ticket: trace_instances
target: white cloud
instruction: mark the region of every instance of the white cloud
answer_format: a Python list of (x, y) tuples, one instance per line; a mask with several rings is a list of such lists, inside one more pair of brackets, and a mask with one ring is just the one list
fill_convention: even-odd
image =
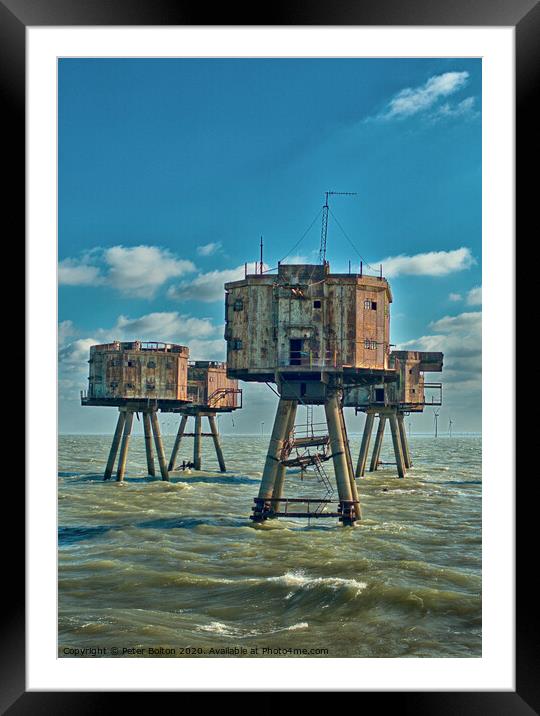
[(467, 304), (473, 306), (482, 305), (482, 287), (481, 286), (477, 287), (474, 287), (468, 292), (467, 297)]
[[(115, 340), (126, 341), (140, 340), (145, 341), (153, 341), (174, 342), (185, 345), (192, 345), (194, 340), (201, 342), (207, 340), (215, 340), (216, 336), (222, 333), (222, 326), (215, 326), (209, 318), (199, 318), (174, 312), (155, 312), (134, 318), (120, 315), (113, 326), (109, 328), (100, 328), (93, 332), (95, 337), (77, 339), (63, 345), (59, 351), (60, 362), (66, 364), (79, 364), (83, 355), (88, 359), (89, 346), (94, 344), (111, 342)], [(71, 330), (73, 334), (78, 333), (69, 320)]]
[(73, 400), (79, 400), (79, 390), (87, 388), (88, 382), (88, 365), (90, 346), (100, 342), (92, 338), (85, 338), (81, 339), (77, 339), (59, 349), (58, 357), (59, 361), (58, 366), (58, 389), (59, 395), (62, 399)]
[(89, 352), (90, 346), (99, 342), (92, 338), (76, 339), (59, 350), (59, 361), (67, 367), (74, 368), (79, 372), (87, 373), (87, 365), (89, 357)]
[[(286, 258), (286, 260), (282, 263), (287, 264), (310, 264), (310, 258), (304, 255), (294, 255)], [(317, 252), (318, 254), (318, 249)]]
[(479, 391), (481, 387), (482, 351), (481, 333), (482, 313), (478, 312), (467, 312), (454, 316), (446, 316), (429, 324), (434, 333), (400, 344), (399, 348), (405, 350), (440, 351), (444, 352), (444, 364), (441, 378), (444, 384), (450, 385), (455, 398), (458, 391)]
[(59, 323), (58, 328), (58, 345), (62, 346), (67, 343), (68, 339), (72, 337), (76, 334), (76, 330), (74, 325), (71, 320), (66, 320)]
[(446, 316), (438, 320), (431, 323), (430, 327), (438, 331), (445, 333), (454, 333), (460, 331), (480, 330), (481, 324), (481, 312), (477, 311), (478, 312), (466, 312), (462, 313), (457, 316)]
[(455, 302), (461, 301), (462, 299), (462, 295), (458, 293), (450, 293), (448, 297), (450, 301)]
[(58, 281), (60, 285), (68, 285), (72, 286), (85, 285), (97, 285), (103, 282), (103, 278), (99, 267), (88, 263), (88, 255), (80, 259), (75, 259), (67, 258), (59, 262), (58, 269)]
[(170, 279), (195, 271), (196, 267), (190, 260), (180, 259), (172, 254), (169, 250), (155, 246), (142, 245), (131, 247), (118, 245), (105, 249), (95, 249), (86, 253), (79, 259), (67, 258), (59, 264), (59, 285), (107, 285), (128, 296), (152, 298), (160, 286)]
[(155, 312), (133, 319), (122, 315), (118, 317), (115, 327), (103, 332), (104, 338), (108, 340), (124, 340), (161, 341), (182, 343), (186, 344), (191, 343), (191, 338), (202, 338), (215, 335), (217, 329), (208, 318), (198, 318), (173, 312)]
[(210, 242), (210, 243), (203, 245), (197, 247), (197, 254), (204, 257), (210, 256), (216, 253), (221, 247), (221, 242)]
[(441, 276), (470, 268), (476, 262), (469, 249), (463, 247), (458, 249), (449, 251), (440, 251), (423, 253), (410, 256), (402, 254), (398, 256), (388, 257), (377, 263), (382, 263), (385, 276), (389, 278), (396, 277), (400, 275), (414, 275)]
[(232, 269), (216, 270), (201, 274), (192, 280), (182, 282), (169, 288), (168, 293), (169, 298), (177, 300), (183, 299), (198, 300), (204, 302), (224, 301), (224, 283), (243, 279), (245, 269), (244, 264)]
[(469, 76), (469, 72), (448, 72), (429, 78), (423, 85), (413, 88), (406, 88), (397, 93), (389, 102), (386, 110), (380, 117), (385, 119), (402, 118), (410, 116), (429, 109), (440, 99), (456, 92), (466, 84)]
[(225, 361), (226, 357), (226, 343), (223, 338), (218, 338), (211, 340), (206, 340), (194, 339), (189, 342), (190, 354), (190, 360), (214, 360)]
[(472, 116), (476, 114), (474, 110), (475, 101), (475, 97), (469, 97), (454, 105), (447, 103), (443, 104), (433, 113), (433, 119), (466, 116)]
[(104, 259), (109, 268), (107, 280), (109, 284), (113, 286), (126, 295), (151, 298), (159, 287), (169, 279), (194, 271), (195, 267), (191, 261), (178, 259), (167, 250), (154, 246), (147, 246), (141, 245), (133, 247), (114, 246), (104, 251)]

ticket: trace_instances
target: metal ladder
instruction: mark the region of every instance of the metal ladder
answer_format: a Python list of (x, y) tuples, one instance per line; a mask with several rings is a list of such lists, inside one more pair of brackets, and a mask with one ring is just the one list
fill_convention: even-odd
[[(334, 494), (334, 488), (328, 476), (320, 459), (318, 459), (314, 462), (314, 466), (316, 473), (317, 481), (325, 487), (326, 492), (322, 499), (331, 499)], [(327, 506), (325, 502), (320, 502), (315, 511), (317, 513), (323, 512)]]
[[(323, 500), (332, 498), (334, 494), (334, 488), (323, 465), (323, 458), (317, 453), (311, 455), (311, 465), (314, 469), (317, 482), (323, 486), (325, 493), (320, 499)], [(295, 442), (296, 429), (293, 425), (291, 432), (287, 437), (283, 446), (281, 454), (281, 461), (286, 461), (295, 449), (298, 457), (300, 448)], [(298, 426), (302, 432), (305, 431), (305, 437), (315, 439), (314, 425), (313, 420), (313, 405), (304, 405), (306, 412), (306, 423), (302, 425)], [(327, 503), (323, 502), (319, 502), (313, 512), (318, 515), (327, 509)], [(306, 448), (304, 454), (309, 453), (309, 448)], [(315, 497), (312, 502), (318, 502)]]

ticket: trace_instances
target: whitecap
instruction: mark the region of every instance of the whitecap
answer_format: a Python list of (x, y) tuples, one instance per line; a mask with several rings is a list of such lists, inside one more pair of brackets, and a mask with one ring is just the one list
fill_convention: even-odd
[(292, 631), (293, 631), (301, 629), (305, 629), (309, 627), (309, 624), (306, 622), (300, 622), (300, 623), (292, 625), (285, 630)]
[[(337, 577), (311, 577), (300, 571), (292, 571), (276, 577), (269, 577), (268, 581), (278, 583), (290, 587), (304, 588), (308, 590), (319, 587), (325, 587), (333, 590), (344, 589), (356, 589), (356, 596), (367, 588), (367, 583), (352, 579)], [(286, 598), (291, 598), (288, 594)]]

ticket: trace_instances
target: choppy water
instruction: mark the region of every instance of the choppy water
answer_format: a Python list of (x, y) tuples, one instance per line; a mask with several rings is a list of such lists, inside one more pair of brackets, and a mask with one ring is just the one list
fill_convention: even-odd
[[(364, 518), (356, 529), (338, 527), (336, 520), (273, 520), (256, 527), (247, 519), (257, 492), (269, 437), (222, 437), (228, 472), (220, 475), (210, 440), (203, 440), (203, 471), (171, 478), (171, 483), (147, 479), (143, 438), (132, 437), (126, 484), (101, 481), (111, 438), (98, 436), (60, 436), (59, 441), (59, 656), (68, 656), (87, 648), (86, 655), (113, 655), (112, 649), (142, 649), (169, 650), (173, 656), (210, 656), (209, 650), (227, 649), (226, 655), (264, 656), (397, 657), (481, 657), (481, 440), (478, 436), (434, 437), (411, 436), (414, 467), (402, 481), (389, 466), (358, 481)], [(321, 494), (314, 477), (300, 482), (298, 475), (287, 476), (286, 494)], [(190, 459), (191, 440), (186, 439), (179, 459)], [(393, 461), (387, 435), (381, 460)], [(163, 437), (169, 455), (174, 437)], [(350, 437), (355, 457), (360, 438)]]

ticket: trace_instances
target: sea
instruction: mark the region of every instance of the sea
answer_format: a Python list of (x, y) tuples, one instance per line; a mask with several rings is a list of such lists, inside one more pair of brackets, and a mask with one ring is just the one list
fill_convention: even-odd
[[(224, 435), (221, 439), (228, 472), (220, 474), (211, 439), (203, 438), (202, 471), (185, 470), (173, 473), (169, 482), (147, 477), (144, 438), (132, 436), (125, 483), (102, 480), (112, 436), (66, 435), (59, 436), (58, 487), (58, 653), (59, 657), (192, 658), (464, 657), (481, 657), (481, 437), (477, 435), (413, 435), (409, 437), (414, 465), (403, 480), (398, 478), (395, 465), (387, 464), (357, 481), (364, 518), (353, 528), (340, 526), (336, 518), (279, 518), (257, 525), (248, 518), (259, 487), (269, 436)], [(288, 471), (285, 486), (286, 496), (324, 497), (325, 490), (314, 472)], [(192, 438), (183, 439), (178, 462), (192, 459)], [(389, 435), (384, 440), (381, 462), (393, 462)], [(354, 462), (358, 452), (361, 435), (349, 435)], [(170, 455), (175, 435), (163, 436), (166, 454)], [(324, 467), (333, 482), (331, 460)]]

